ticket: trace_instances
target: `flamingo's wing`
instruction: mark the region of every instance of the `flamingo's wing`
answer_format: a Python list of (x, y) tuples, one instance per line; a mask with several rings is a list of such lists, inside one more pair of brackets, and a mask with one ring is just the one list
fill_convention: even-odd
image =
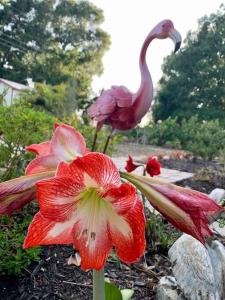
[(112, 88), (103, 92), (101, 96), (97, 98), (97, 100), (92, 104), (88, 110), (88, 113), (91, 118), (96, 120), (97, 122), (101, 122), (112, 116), (116, 111), (119, 108), (126, 107), (130, 107), (132, 104), (132, 94), (126, 87), (122, 86), (112, 86)]
[(118, 107), (130, 107), (132, 104), (132, 94), (126, 87), (122, 86), (112, 86), (112, 88), (110, 90), (115, 100)]

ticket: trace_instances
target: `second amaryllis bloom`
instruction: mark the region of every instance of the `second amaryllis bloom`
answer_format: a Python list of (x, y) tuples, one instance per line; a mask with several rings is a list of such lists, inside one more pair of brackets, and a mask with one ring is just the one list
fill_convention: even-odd
[(213, 234), (209, 227), (209, 223), (218, 218), (221, 212), (224, 212), (224, 208), (220, 206), (207, 196), (207, 195), (197, 191), (175, 185), (158, 179), (154, 179), (150, 177), (140, 176), (134, 174), (122, 173), (121, 171), (121, 176), (135, 185), (146, 197), (154, 208), (160, 212), (170, 223), (183, 232), (188, 234), (199, 240), (203, 245), (205, 242), (205, 237), (210, 236)]
[(49, 178), (54, 176), (57, 166), (62, 161), (71, 161), (78, 156), (81, 156), (88, 152), (84, 138), (76, 129), (71, 126), (64, 124), (59, 125), (55, 124), (55, 131), (51, 140), (38, 144), (34, 144), (26, 147), (26, 150), (30, 151), (36, 154), (38, 156), (30, 162), (26, 169), (26, 176), (22, 176), (2, 183), (0, 183), (0, 215), (11, 215), (14, 211), (19, 209), (36, 198), (36, 190), (35, 183), (41, 180)]
[(44, 142), (39, 144), (34, 144), (26, 147), (26, 150), (34, 153), (38, 156), (31, 161), (28, 165), (26, 169), (26, 175), (54, 170), (56, 170), (57, 165), (62, 161), (70, 162), (78, 156), (82, 156), (88, 152), (86, 148), (86, 144), (83, 136), (74, 128), (66, 124), (55, 124), (55, 131), (52, 137), (51, 141)]
[(55, 178), (36, 183), (38, 199), (40, 206), (40, 211), (35, 216), (29, 228), (27, 236), (23, 246), (27, 248), (38, 245), (59, 244), (73, 244), (75, 249), (80, 252), (81, 260), (81, 267), (84, 269), (94, 269), (98, 270), (102, 268), (113, 246), (119, 258), (126, 263), (131, 263), (136, 261), (143, 255), (145, 248), (145, 220), (142, 203), (140, 199), (136, 194), (136, 190), (133, 185), (126, 183), (121, 184), (120, 176), (118, 170), (112, 160), (108, 157), (99, 153), (89, 153), (83, 157), (79, 157), (70, 164), (61, 162), (57, 170)]

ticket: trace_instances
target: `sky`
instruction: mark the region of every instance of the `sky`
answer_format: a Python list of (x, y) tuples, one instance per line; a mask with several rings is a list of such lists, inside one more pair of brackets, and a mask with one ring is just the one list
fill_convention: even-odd
[[(103, 58), (104, 72), (101, 77), (95, 77), (93, 83), (93, 89), (97, 94), (102, 88), (106, 89), (111, 87), (111, 85), (124, 85), (132, 92), (136, 92), (140, 84), (140, 75), (138, 63), (140, 49), (145, 38), (154, 26), (162, 20), (167, 19), (171, 19), (175, 27), (181, 34), (184, 39), (188, 31), (197, 29), (197, 23), (198, 19), (205, 15), (217, 11), (223, 0), (154, 0), (90, 0), (93, 4), (102, 9), (104, 13), (105, 21), (101, 26), (111, 37), (111, 46)], [(161, 68), (164, 58), (172, 52), (174, 48), (172, 41), (168, 39), (166, 40), (155, 40), (150, 44), (147, 55), (147, 61), (153, 80), (153, 84), (155, 87), (162, 74)]]

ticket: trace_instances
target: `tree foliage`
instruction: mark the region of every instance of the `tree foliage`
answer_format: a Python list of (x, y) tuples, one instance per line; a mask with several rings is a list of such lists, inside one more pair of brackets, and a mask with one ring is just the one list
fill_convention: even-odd
[(102, 11), (92, 4), (84, 0), (77, 1), (73, 0), (68, 1), (44, 0), (9, 0), (7, 1), (1, 1), (0, 20), (0, 77), (5, 78), (23, 83), (28, 78), (32, 78), (36, 82), (44, 82), (48, 84), (57, 85), (70, 80), (76, 92), (76, 99), (81, 107), (88, 96), (93, 75), (100, 75), (103, 69), (101, 60), (103, 55), (109, 44), (109, 36), (98, 27), (103, 21), (103, 15)]
[(71, 89), (69, 83), (67, 84), (62, 83), (58, 85), (53, 85), (55, 86), (40, 83), (36, 83), (34, 89), (25, 90), (21, 95), (22, 102), (29, 103), (36, 110), (40, 111), (44, 111), (60, 119), (70, 115), (78, 108), (76, 102), (74, 101), (75, 97), (73, 93), (71, 95)]
[(224, 125), (225, 105), (225, 14), (225, 6), (221, 6), (218, 12), (202, 18), (199, 22), (198, 30), (194, 32), (190, 32), (186, 38), (185, 45), (177, 55), (171, 55), (167, 57), (163, 66), (163, 76), (160, 81), (160, 87), (156, 97), (156, 104), (153, 113), (155, 120), (163, 120), (169, 117), (177, 117), (179, 122), (184, 117), (188, 119), (193, 115), (198, 115), (198, 119), (205, 120), (219, 119)]

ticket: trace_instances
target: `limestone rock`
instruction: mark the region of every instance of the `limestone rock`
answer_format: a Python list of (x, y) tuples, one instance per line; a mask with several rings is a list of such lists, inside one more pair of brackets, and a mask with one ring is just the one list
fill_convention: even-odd
[[(209, 197), (219, 204), (224, 206), (223, 199), (225, 200), (225, 191), (224, 189), (216, 188), (209, 194)], [(211, 228), (215, 233), (220, 235), (221, 236), (225, 237), (225, 226), (221, 223), (223, 222), (215, 221), (211, 226)], [(219, 215), (219, 218), (225, 219), (225, 212), (221, 212)]]
[(220, 203), (221, 201), (221, 200), (225, 199), (225, 190), (223, 189), (217, 188), (213, 190), (209, 195), (209, 197), (215, 201), (215, 202)]
[(219, 241), (213, 241), (210, 246), (204, 247), (200, 242), (188, 235), (184, 234), (172, 245), (169, 251), (169, 256), (172, 263), (173, 273), (180, 288), (185, 297), (190, 300), (220, 300), (225, 299), (225, 280), (223, 273), (225, 274), (225, 248)]
[(177, 289), (177, 283), (175, 278), (171, 276), (165, 276), (160, 279), (157, 289), (156, 299), (159, 300), (185, 300), (185, 299), (182, 295), (178, 295), (180, 294)]

